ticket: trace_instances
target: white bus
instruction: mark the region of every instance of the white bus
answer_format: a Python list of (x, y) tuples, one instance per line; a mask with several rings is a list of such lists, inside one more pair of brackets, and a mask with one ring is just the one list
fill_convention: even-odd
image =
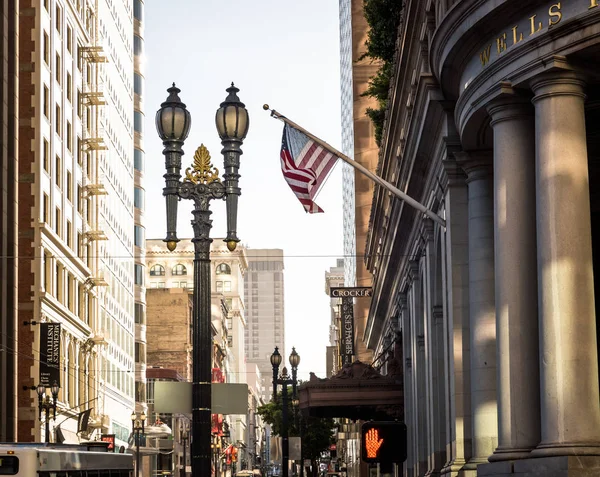
[(0, 445), (0, 476), (35, 477), (133, 477), (133, 460), (132, 455), (107, 452), (105, 443), (89, 443), (77, 445), (31, 443), (5, 443)]

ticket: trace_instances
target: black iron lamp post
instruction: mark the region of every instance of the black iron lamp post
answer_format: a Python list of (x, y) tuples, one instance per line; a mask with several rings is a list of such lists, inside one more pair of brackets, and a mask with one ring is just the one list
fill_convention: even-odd
[(46, 388), (43, 384), (39, 384), (36, 389), (38, 396), (38, 416), (41, 423), (42, 413), (43, 411), (45, 418), (45, 442), (50, 443), (50, 432), (49, 427), (50, 417), (50, 413), (52, 413), (52, 418), (56, 419), (56, 411), (58, 394), (60, 389), (56, 381), (54, 381), (50, 389), (51, 391), (52, 401), (47, 393), (46, 395)]
[(297, 383), (296, 378), (297, 368), (300, 362), (300, 357), (294, 347), (289, 359), (292, 369), (292, 377), (288, 375), (286, 366), (283, 369), (281, 375), (277, 379), (277, 371), (282, 359), (276, 346), (274, 353), (270, 357), (273, 368), (273, 388), (274, 390), (273, 395), (275, 401), (277, 393), (277, 385), (282, 385), (282, 427), (281, 431), (282, 443), (282, 477), (288, 477), (289, 471), (288, 467), (289, 457), (289, 431), (288, 386), (291, 385), (293, 392), (293, 399), (295, 399)]
[(176, 231), (178, 200), (189, 199), (194, 201), (192, 226), (194, 234), (193, 242), (195, 251), (194, 261), (193, 316), (193, 363), (191, 449), (192, 464), (192, 475), (199, 477), (209, 477), (211, 473), (211, 373), (212, 367), (210, 246), (211, 212), (208, 205), (212, 199), (226, 200), (227, 216), (227, 235), (225, 240), (230, 251), (235, 250), (238, 240), (236, 231), (238, 197), (241, 192), (238, 186), (241, 146), (248, 131), (249, 119), (247, 110), (237, 95), (238, 89), (233, 84), (227, 89), (228, 95), (216, 113), (216, 126), (223, 146), (224, 166), (223, 182), (219, 177), (218, 170), (213, 167), (208, 149), (202, 145), (195, 151), (193, 166), (185, 170), (185, 177), (181, 181), (181, 159), (184, 142), (190, 130), (191, 116), (177, 94), (181, 91), (174, 85), (168, 89), (169, 96), (156, 113), (156, 127), (165, 147), (163, 151), (166, 169), (164, 195), (166, 199), (167, 232), (165, 240), (170, 251), (175, 250), (178, 240)]
[(279, 367), (282, 361), (282, 357), (277, 347), (276, 346), (270, 358), (270, 361), (272, 365), (273, 373), (273, 401), (275, 401), (277, 396), (277, 389), (276, 382), (278, 377)]
[(182, 444), (183, 450), (183, 463), (182, 468), (180, 473), (181, 477), (186, 477), (187, 459), (187, 454), (186, 454), (189, 437), (189, 428), (186, 423), (185, 427), (182, 427), (180, 431), (180, 440)]
[(134, 410), (131, 415), (132, 426), (132, 430), (134, 434), (135, 438), (136, 452), (136, 476), (139, 477), (140, 473), (140, 436), (145, 432), (145, 426), (146, 416), (143, 410), (138, 419), (138, 417)]

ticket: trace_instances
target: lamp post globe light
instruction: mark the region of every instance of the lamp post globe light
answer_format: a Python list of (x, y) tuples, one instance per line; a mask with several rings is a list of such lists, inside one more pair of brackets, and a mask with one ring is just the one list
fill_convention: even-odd
[(282, 357), (277, 347), (276, 346), (270, 358), (270, 361), (272, 365), (273, 373), (273, 401), (275, 401), (277, 396), (277, 387), (276, 383), (278, 376), (278, 370), (280, 365), (282, 361)]
[(50, 416), (50, 412), (52, 412), (52, 417), (56, 419), (56, 411), (58, 395), (60, 388), (55, 380), (50, 389), (51, 391), (52, 401), (47, 393), (46, 395), (46, 387), (41, 383), (37, 386), (36, 391), (38, 395), (38, 416), (41, 423), (42, 413), (44, 413), (45, 419), (45, 443), (50, 443), (50, 432), (49, 428)]
[(218, 170), (213, 167), (208, 150), (202, 144), (195, 152), (192, 167), (186, 169), (183, 181), (181, 177), (181, 157), (184, 153), (183, 145), (191, 127), (191, 117), (178, 95), (181, 91), (174, 85), (168, 89), (169, 96), (156, 113), (156, 128), (164, 146), (165, 166), (165, 187), (167, 230), (165, 241), (169, 250), (173, 251), (177, 244), (177, 206), (180, 199), (194, 200), (192, 219), (194, 251), (193, 321), (193, 373), (192, 396), (191, 455), (192, 475), (202, 477), (211, 477), (211, 357), (212, 353), (211, 318), (210, 230), (212, 225), (210, 203), (213, 199), (226, 200), (227, 222), (227, 235), (225, 240), (230, 251), (235, 250), (237, 243), (237, 213), (238, 197), (242, 191), (238, 186), (241, 146), (249, 128), (249, 117), (244, 105), (237, 96), (238, 89), (233, 84), (226, 90), (228, 95), (216, 112), (216, 127), (223, 146), (224, 166), (223, 182), (219, 177)]

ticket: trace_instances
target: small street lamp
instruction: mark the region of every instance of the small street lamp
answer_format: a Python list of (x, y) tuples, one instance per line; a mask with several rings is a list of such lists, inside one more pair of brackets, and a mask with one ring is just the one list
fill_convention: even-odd
[(249, 117), (244, 105), (237, 96), (238, 89), (233, 84), (226, 90), (228, 95), (216, 112), (215, 123), (223, 146), (224, 166), (223, 181), (219, 176), (218, 170), (213, 167), (208, 149), (202, 144), (195, 152), (193, 166), (185, 170), (185, 177), (181, 181), (181, 158), (184, 153), (183, 145), (191, 127), (191, 116), (178, 96), (180, 90), (174, 85), (167, 90), (169, 95), (156, 114), (156, 124), (158, 135), (163, 140), (165, 161), (165, 187), (167, 230), (165, 241), (169, 250), (173, 251), (177, 245), (177, 208), (179, 199), (193, 200), (194, 204), (192, 225), (194, 234), (192, 241), (194, 245), (193, 312), (193, 361), (191, 451), (192, 475), (207, 477), (211, 472), (211, 392), (212, 358), (211, 311), (210, 231), (212, 226), (210, 200), (226, 200), (227, 222), (227, 234), (225, 241), (229, 250), (234, 251), (239, 240), (237, 236), (237, 212), (238, 198), (242, 191), (238, 187), (241, 147), (249, 128)]
[(270, 358), (270, 361), (272, 365), (273, 373), (273, 401), (275, 401), (277, 396), (277, 389), (276, 382), (277, 380), (279, 367), (282, 361), (282, 357), (279, 351), (277, 346), (276, 346)]
[(187, 473), (186, 471), (187, 467), (187, 456), (186, 454), (189, 437), (189, 427), (186, 423), (185, 427), (182, 427), (180, 431), (180, 440), (182, 444), (183, 450), (183, 465), (180, 474), (182, 477), (186, 477)]
[(131, 413), (132, 429), (135, 437), (136, 453), (136, 476), (139, 477), (140, 473), (140, 436), (144, 433), (145, 427), (146, 416), (143, 410), (141, 414), (138, 419), (138, 417), (135, 411)]
[(289, 359), (292, 369), (292, 377), (289, 376), (286, 367), (283, 368), (281, 375), (277, 379), (277, 371), (282, 359), (277, 347), (276, 347), (270, 359), (273, 367), (273, 396), (275, 401), (277, 393), (277, 385), (282, 385), (282, 427), (281, 431), (282, 443), (282, 477), (288, 477), (289, 473), (288, 465), (289, 459), (289, 434), (288, 385), (292, 386), (293, 398), (295, 401), (296, 395), (297, 379), (296, 381), (297, 368), (300, 362), (300, 357), (294, 347)]
[(52, 412), (52, 418), (55, 419), (56, 415), (57, 400), (60, 387), (58, 385), (56, 381), (54, 381), (50, 389), (51, 391), (52, 401), (47, 393), (46, 395), (46, 388), (43, 384), (39, 384), (36, 389), (38, 396), (38, 416), (41, 423), (42, 413), (43, 411), (45, 418), (45, 442), (50, 443), (50, 432), (49, 428), (50, 412)]

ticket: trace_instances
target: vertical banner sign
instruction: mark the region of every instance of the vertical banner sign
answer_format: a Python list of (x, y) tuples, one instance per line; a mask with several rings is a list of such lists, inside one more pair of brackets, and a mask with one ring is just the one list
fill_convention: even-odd
[(49, 389), (55, 382), (60, 388), (60, 343), (61, 329), (60, 324), (45, 322), (40, 324), (41, 337), (40, 338), (40, 352), (39, 375), (39, 383)]
[(372, 297), (372, 287), (330, 287), (330, 294), (331, 298), (341, 298), (341, 338), (340, 353), (343, 364), (352, 363), (353, 355), (355, 354), (354, 345), (354, 315), (353, 298)]
[(341, 352), (343, 364), (352, 363), (352, 359), (354, 354), (354, 313), (353, 297), (344, 296), (342, 299), (342, 337)]

